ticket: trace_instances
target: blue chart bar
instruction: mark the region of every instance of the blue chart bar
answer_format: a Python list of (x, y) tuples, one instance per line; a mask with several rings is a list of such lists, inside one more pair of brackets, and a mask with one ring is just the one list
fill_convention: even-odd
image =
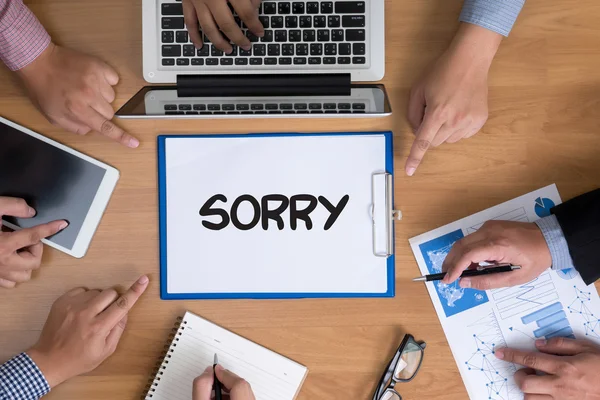
[(538, 327), (542, 327), (547, 326), (555, 322), (566, 318), (566, 314), (563, 310), (553, 314), (549, 316), (536, 321)]
[(538, 329), (533, 332), (535, 337), (537, 338), (545, 336), (556, 332), (568, 327), (570, 328), (569, 322), (566, 318), (561, 320), (560, 320), (549, 325)]
[(528, 324), (535, 321), (540, 320), (564, 309), (560, 302), (556, 302), (546, 307), (525, 316), (521, 318), (523, 324)]
[(533, 333), (536, 338), (544, 337), (547, 339), (554, 337), (574, 337), (573, 331), (568, 320), (566, 315), (560, 302), (555, 302), (555, 303), (522, 317), (521, 319), (524, 325), (536, 322), (537, 328)]
[(570, 326), (565, 328), (564, 328), (556, 332), (546, 335), (546, 339), (550, 339), (554, 337), (572, 337), (574, 340), (573, 332), (572, 328)]

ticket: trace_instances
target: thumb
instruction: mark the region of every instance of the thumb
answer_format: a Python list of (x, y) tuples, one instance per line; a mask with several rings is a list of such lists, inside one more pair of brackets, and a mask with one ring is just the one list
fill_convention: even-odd
[(213, 374), (213, 370), (212, 366), (208, 366), (204, 372), (193, 381), (193, 400), (211, 400), (211, 398), (214, 380)]
[(557, 355), (567, 356), (571, 356), (586, 352), (595, 351), (596, 349), (594, 345), (586, 341), (566, 338), (562, 337), (555, 337), (548, 340), (537, 340), (535, 343), (536, 347), (540, 352)]

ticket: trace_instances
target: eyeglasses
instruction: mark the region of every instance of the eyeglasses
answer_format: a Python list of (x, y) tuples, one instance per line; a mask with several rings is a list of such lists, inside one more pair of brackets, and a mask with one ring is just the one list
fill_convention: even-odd
[(384, 372), (373, 396), (373, 400), (402, 400), (401, 395), (396, 391), (395, 387), (397, 383), (409, 382), (415, 377), (419, 370), (424, 356), (425, 342), (417, 342), (412, 335), (406, 334), (394, 356)]

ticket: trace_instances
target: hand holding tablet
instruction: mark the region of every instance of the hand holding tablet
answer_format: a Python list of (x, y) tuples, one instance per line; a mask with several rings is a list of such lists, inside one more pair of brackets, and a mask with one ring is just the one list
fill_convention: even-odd
[[(0, 198), (13, 198), (4, 200), (5, 207), (0, 208), (0, 217), (4, 226), (24, 232), (9, 234), (19, 241), (20, 246), (14, 243), (8, 245), (4, 233), (0, 238), (0, 270), (5, 256), (13, 260), (15, 252), (19, 254), (20, 260), (27, 257), (37, 259), (37, 265), (30, 260), (31, 269), (38, 267), (41, 254), (40, 240), (45, 244), (78, 258), (83, 257), (87, 250), (120, 175), (117, 170), (103, 163), (0, 117)], [(0, 275), (2, 279), (8, 280), (11, 287), (16, 283), (29, 279), (30, 273), (21, 273), (16, 276), (21, 280), (11, 279)], [(60, 229), (61, 223), (68, 222), (68, 229)], [(29, 255), (20, 249), (29, 248)], [(6, 261), (7, 264), (14, 265), (14, 261)], [(30, 207), (36, 210), (31, 212)]]
[[(14, 288), (16, 284), (30, 280), (32, 271), (40, 267), (43, 250), (41, 239), (54, 235), (69, 226), (66, 221), (60, 220), (13, 232), (0, 232), (0, 288)], [(10, 197), (0, 197), (0, 218), (5, 215), (13, 217), (28, 218), (34, 217), (36, 213), (24, 200)]]

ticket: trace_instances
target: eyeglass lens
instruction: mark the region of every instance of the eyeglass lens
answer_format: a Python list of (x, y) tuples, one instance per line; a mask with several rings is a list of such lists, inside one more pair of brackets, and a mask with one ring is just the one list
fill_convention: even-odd
[[(423, 349), (417, 344), (412, 342), (408, 342), (402, 353), (394, 371), (394, 377), (398, 380), (407, 380), (412, 378), (417, 371), (421, 362), (423, 355)], [(395, 400), (394, 396), (389, 399)], [(384, 398), (381, 400), (388, 400)]]
[(386, 390), (380, 400), (401, 400), (400, 396), (393, 390), (391, 389), (387, 389), (389, 390)]

